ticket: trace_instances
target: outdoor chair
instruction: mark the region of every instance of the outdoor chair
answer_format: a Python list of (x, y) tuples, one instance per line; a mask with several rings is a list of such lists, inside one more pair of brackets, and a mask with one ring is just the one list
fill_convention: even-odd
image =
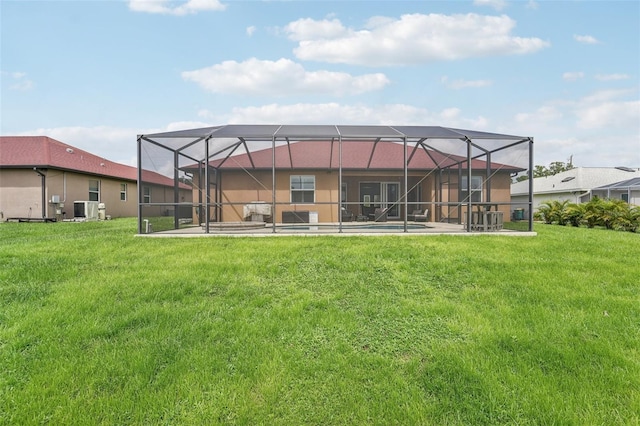
[(345, 222), (350, 222), (354, 220), (354, 214), (348, 210), (344, 207), (342, 207), (341, 211), (342, 221)]
[(427, 209), (425, 209), (424, 213), (415, 213), (414, 211), (414, 221), (419, 222), (427, 222), (428, 214), (429, 210)]
[(422, 210), (420, 209), (414, 209), (412, 213), (407, 215), (407, 219), (411, 221), (415, 221), (415, 216), (418, 215), (422, 214)]
[(374, 221), (377, 222), (386, 222), (387, 220), (387, 214), (388, 210), (386, 207), (385, 209), (381, 208), (376, 208), (374, 211)]

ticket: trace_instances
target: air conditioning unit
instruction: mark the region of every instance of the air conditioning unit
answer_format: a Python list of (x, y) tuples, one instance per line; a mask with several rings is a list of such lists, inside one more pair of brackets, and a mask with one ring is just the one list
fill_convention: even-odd
[(99, 203), (96, 201), (74, 201), (74, 220), (86, 220), (88, 221), (93, 220), (98, 220), (98, 207)]

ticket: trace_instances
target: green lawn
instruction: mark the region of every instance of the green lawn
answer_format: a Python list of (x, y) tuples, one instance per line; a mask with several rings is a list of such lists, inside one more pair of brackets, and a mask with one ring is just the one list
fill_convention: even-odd
[(590, 425), (639, 424), (640, 417), (640, 234), (536, 224), (537, 237), (456, 236), (219, 238), (168, 239), (135, 237), (135, 220), (121, 219), (100, 223), (0, 224), (0, 423), (5, 424), (332, 424), (461, 424), (559, 424)]

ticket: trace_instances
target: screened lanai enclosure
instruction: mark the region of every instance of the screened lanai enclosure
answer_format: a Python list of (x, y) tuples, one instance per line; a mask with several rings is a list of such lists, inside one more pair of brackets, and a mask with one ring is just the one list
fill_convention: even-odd
[[(534, 138), (432, 126), (278, 125), (224, 125), (212, 127), (143, 135), (138, 135), (138, 233), (312, 233), (387, 232), (418, 233), (436, 229), (454, 232), (481, 232), (500, 231), (508, 220), (529, 223), (521, 229), (532, 231), (532, 188), (530, 184), (528, 205), (511, 205), (510, 186), (514, 176), (528, 174), (531, 183)], [(146, 177), (159, 174), (173, 179), (173, 187), (159, 187)]]

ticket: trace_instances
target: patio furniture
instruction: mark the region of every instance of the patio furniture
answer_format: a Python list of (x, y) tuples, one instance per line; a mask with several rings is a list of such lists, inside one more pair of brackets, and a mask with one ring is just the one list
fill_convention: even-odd
[(354, 220), (354, 214), (345, 208), (343, 206), (341, 210), (342, 221), (345, 222), (350, 222)]
[(386, 222), (387, 220), (387, 214), (389, 209), (387, 208), (376, 208), (374, 211), (373, 215), (370, 215), (375, 222)]
[(427, 222), (428, 215), (429, 211), (428, 209), (425, 209), (424, 213), (420, 213), (416, 214), (415, 213), (414, 211), (414, 221), (419, 222)]
[(420, 209), (414, 209), (412, 213), (407, 215), (407, 219), (411, 221), (415, 221), (415, 216), (418, 215), (422, 214), (422, 210)]
[(503, 228), (503, 211), (496, 211), (494, 212), (487, 212), (486, 216), (487, 222), (486, 230), (491, 231), (497, 231)]

